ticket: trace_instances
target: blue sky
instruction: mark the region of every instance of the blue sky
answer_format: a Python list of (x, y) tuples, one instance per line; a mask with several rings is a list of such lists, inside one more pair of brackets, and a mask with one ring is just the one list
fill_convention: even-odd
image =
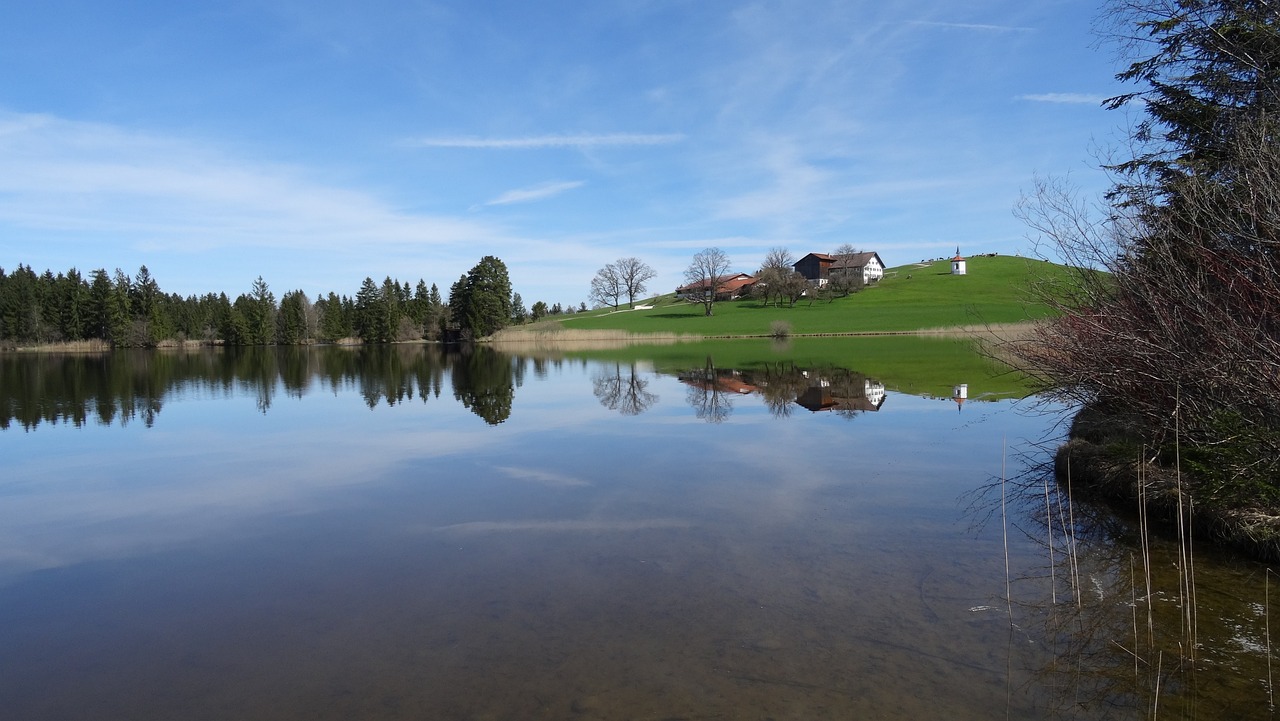
[(502, 258), (526, 304), (585, 301), (595, 270), (620, 257), (637, 256), (658, 270), (651, 291), (673, 290), (694, 252), (715, 245), (743, 272), (754, 272), (768, 248), (828, 252), (844, 242), (878, 253), (891, 266), (954, 253), (1032, 253), (1032, 243), (1011, 209), (1037, 176), (1067, 176), (1088, 193), (1105, 188), (1097, 153), (1117, 144), (1129, 119), (1098, 104), (1121, 90), (1113, 51), (1094, 44), (1095, 3), (1047, 0), (776, 1), (648, 0), (514, 2), (275, 0), (215, 2), (46, 0), (4, 3), (0, 24), (0, 267), (149, 269), (165, 291), (245, 293), (260, 274), (274, 291), (354, 294), (365, 276), (448, 286), (486, 254)]

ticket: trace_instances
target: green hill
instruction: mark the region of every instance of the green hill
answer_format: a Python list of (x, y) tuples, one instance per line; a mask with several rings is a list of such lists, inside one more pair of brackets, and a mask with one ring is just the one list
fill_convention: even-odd
[(668, 333), (713, 336), (768, 335), (773, 321), (786, 320), (795, 334), (911, 331), (976, 325), (1016, 323), (1046, 317), (1052, 309), (1032, 298), (1030, 290), (1037, 281), (1062, 282), (1069, 278), (1069, 269), (1060, 265), (1018, 257), (999, 256), (968, 258), (968, 275), (952, 276), (948, 260), (889, 268), (883, 280), (853, 295), (831, 301), (803, 299), (792, 307), (766, 307), (756, 298), (715, 304), (713, 317), (705, 316), (701, 304), (678, 301), (670, 294), (645, 303), (654, 305), (648, 310), (594, 311), (556, 318), (566, 330), (617, 330), (632, 333)]

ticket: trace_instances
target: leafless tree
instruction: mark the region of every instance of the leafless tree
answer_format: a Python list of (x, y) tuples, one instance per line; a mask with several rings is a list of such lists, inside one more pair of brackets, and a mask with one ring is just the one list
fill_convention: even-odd
[(835, 260), (828, 284), (827, 300), (832, 300), (836, 297), (843, 297), (861, 290), (865, 284), (862, 269), (856, 269), (850, 266), (861, 252), (865, 252), (846, 242), (835, 249), (833, 256)]
[[(1280, 470), (1280, 146), (1269, 122), (1238, 134), (1229, 146), (1231, 178), (1191, 176), (1177, 184), (1178, 200), (1153, 213), (1114, 202), (1093, 208), (1060, 183), (1042, 182), (1021, 205), (1020, 214), (1075, 269), (1068, 281), (1042, 285), (1039, 295), (1062, 314), (1038, 327), (1032, 339), (1009, 346), (1017, 359), (1040, 380), (1047, 394), (1101, 411), (1153, 448), (1167, 447), (1175, 437), (1197, 454), (1192, 461), (1214, 478), (1231, 479), (1203, 498), (1209, 502), (1233, 493), (1242, 478), (1273, 479)], [(1274, 484), (1269, 492), (1254, 485), (1250, 493), (1277, 493)]]
[(591, 282), (590, 299), (600, 305), (611, 305), (616, 309), (622, 295), (626, 293), (624, 283), (623, 276), (616, 264), (610, 263), (599, 270)]
[(779, 308), (785, 303), (792, 305), (809, 289), (808, 281), (794, 268), (795, 258), (786, 248), (776, 247), (770, 249), (760, 270), (757, 274), (758, 281), (752, 293), (767, 305), (775, 301)]
[(728, 274), (731, 266), (728, 256), (719, 247), (711, 247), (703, 250), (695, 255), (685, 273), (686, 284), (694, 287), (694, 293), (701, 293), (700, 299), (704, 306), (706, 316), (713, 315), (713, 307), (724, 279)]
[(623, 292), (628, 298), (629, 307), (634, 307), (634, 302), (637, 297), (643, 296), (648, 281), (653, 279), (657, 274), (655, 270), (639, 259), (634, 257), (628, 257), (617, 260), (612, 264), (618, 276)]
[(776, 299), (779, 306), (781, 305), (786, 277), (794, 272), (793, 267), (795, 260), (789, 250), (784, 247), (773, 247), (767, 253), (760, 269), (756, 275), (757, 281), (752, 290), (753, 296), (760, 298), (765, 306), (769, 305), (772, 299)]
[(844, 243), (837, 247), (832, 256), (838, 261), (846, 261), (863, 251), (848, 243)]

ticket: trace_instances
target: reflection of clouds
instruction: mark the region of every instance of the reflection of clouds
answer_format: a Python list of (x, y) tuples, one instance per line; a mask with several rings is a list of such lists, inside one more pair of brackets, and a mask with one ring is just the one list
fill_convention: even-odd
[(432, 530), (448, 533), (530, 532), (630, 532), (656, 529), (691, 528), (691, 523), (683, 520), (658, 518), (657, 519), (623, 520), (565, 520), (543, 521), (485, 521), (469, 522), (438, 527)]
[(335, 494), (359, 485), (382, 482), (427, 459), (474, 453), (487, 446), (486, 434), (442, 429), (382, 429), (378, 432), (353, 434), (341, 428), (283, 428), (275, 424), (260, 433), (205, 430), (193, 446), (187, 434), (147, 432), (141, 447), (91, 447), (21, 460), (8, 468), (1, 488), (9, 491), (0, 501), (0, 571), (63, 567), (82, 562), (125, 557), (167, 545), (214, 538), (249, 519), (274, 515), (300, 516), (340, 506)]
[(506, 466), (496, 466), (495, 469), (516, 480), (532, 482), (551, 487), (576, 487), (592, 485), (590, 481), (563, 474), (554, 473), (530, 468), (521, 468)]

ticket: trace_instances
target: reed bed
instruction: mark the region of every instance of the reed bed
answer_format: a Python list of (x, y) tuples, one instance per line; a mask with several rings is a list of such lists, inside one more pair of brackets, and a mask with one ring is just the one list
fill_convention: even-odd
[(46, 343), (33, 346), (14, 346), (10, 349), (19, 352), (56, 353), (101, 353), (110, 351), (112, 347), (109, 342), (101, 339), (90, 339), (86, 340)]
[(499, 346), (504, 350), (528, 351), (569, 350), (612, 350), (637, 345), (669, 345), (705, 340), (701, 335), (669, 333), (638, 333), (614, 330), (567, 329), (559, 326), (545, 327), (532, 326), (503, 329), (486, 339), (487, 343)]

